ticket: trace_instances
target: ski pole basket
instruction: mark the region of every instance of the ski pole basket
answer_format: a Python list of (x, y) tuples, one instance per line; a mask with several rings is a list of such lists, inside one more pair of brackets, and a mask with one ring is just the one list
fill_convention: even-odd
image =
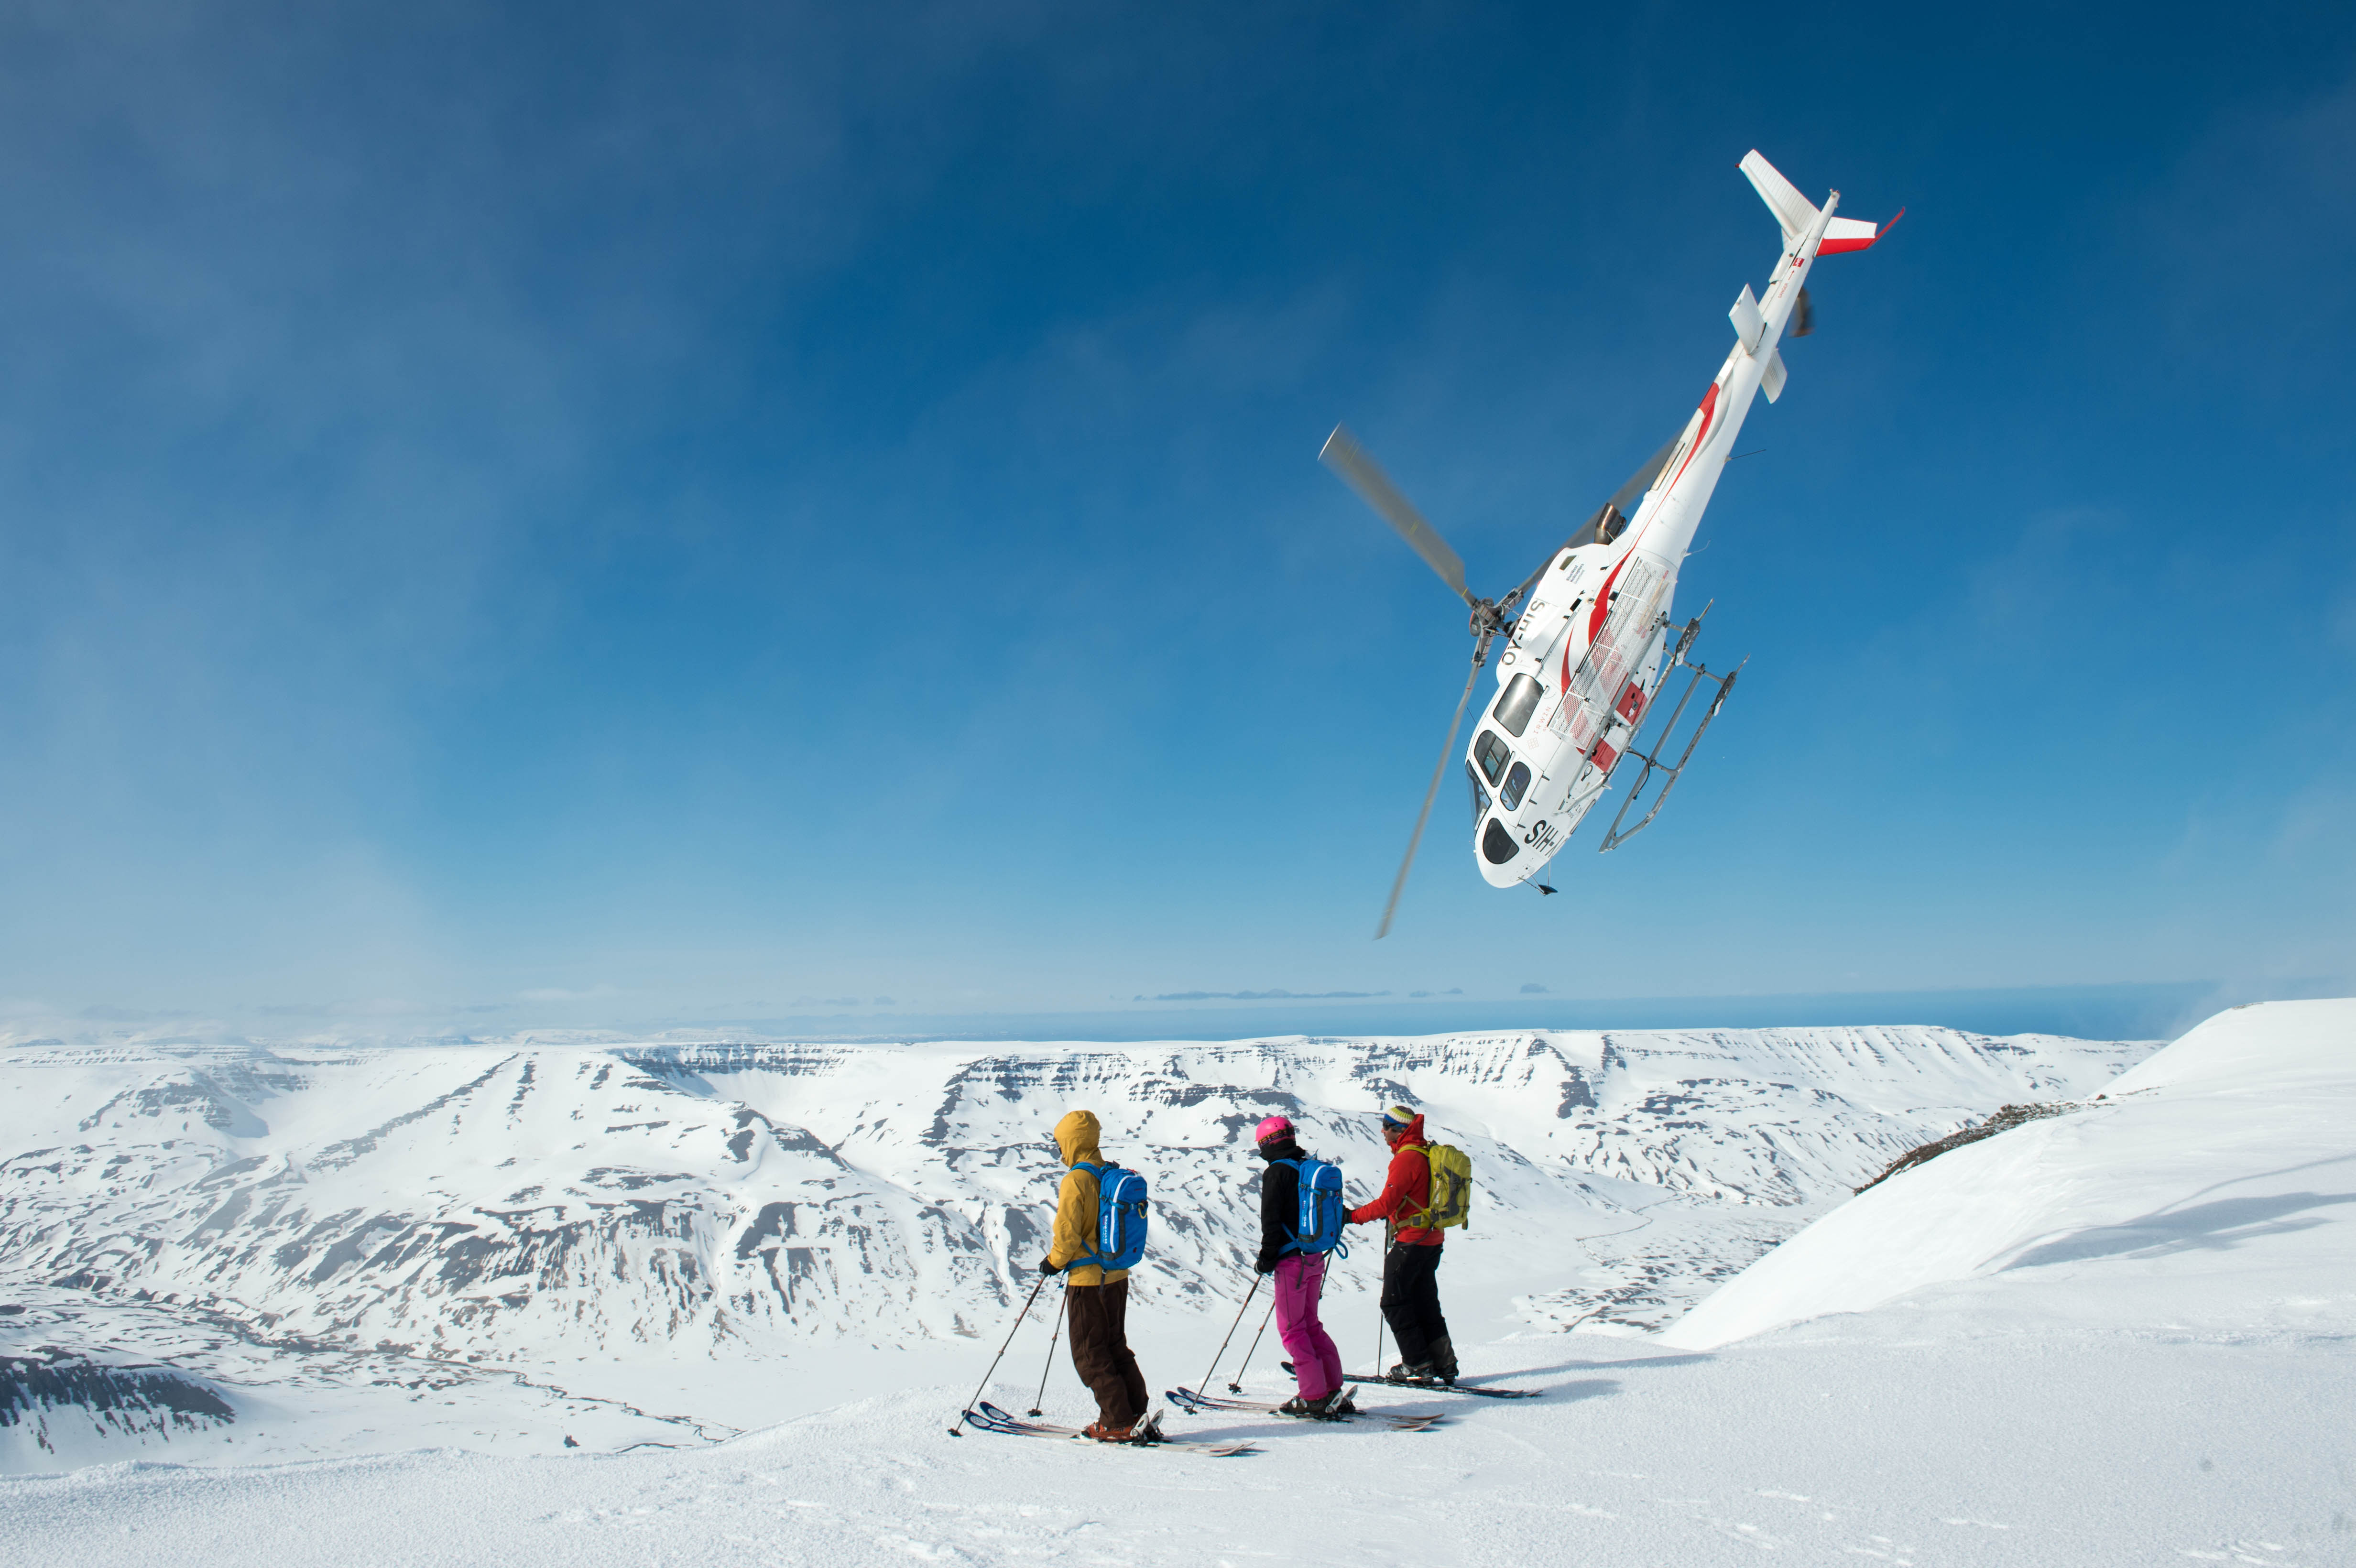
[[(1605, 853), (1649, 826), (1659, 813), (1707, 729), (1725, 703), (1742, 666), (1720, 675), (1687, 656), (1698, 633), (1702, 617), (1697, 616), (1684, 627), (1671, 660), (1671, 672), (1680, 667), (1689, 671), (1688, 681), (1658, 736), (1648, 750), (1640, 751), (1632, 746), (1623, 755), (1641, 761), (1644, 767), (1625, 798), (1598, 849)], [(1699, 686), (1706, 681), (1713, 685), (1712, 696), (1687, 736), (1674, 765), (1663, 760), (1676, 737), (1678, 723)], [(1623, 831), (1622, 824), (1658, 773), (1663, 777), (1644, 816)]]

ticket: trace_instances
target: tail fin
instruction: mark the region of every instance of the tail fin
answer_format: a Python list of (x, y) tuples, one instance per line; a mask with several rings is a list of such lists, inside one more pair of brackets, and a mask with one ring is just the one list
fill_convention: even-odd
[[(1796, 243), (1816, 221), (1820, 209), (1809, 201), (1755, 149), (1747, 153), (1739, 165), (1777, 219), (1788, 246)], [(1878, 226), (1871, 221), (1837, 217), (1829, 219), (1816, 253), (1820, 256), (1864, 251), (1898, 221), (1894, 218), (1889, 225)]]
[(1745, 155), (1739, 165), (1778, 220), (1788, 245), (1795, 242), (1814, 225), (1819, 214), (1816, 207), (1810, 202), (1777, 170), (1755, 148)]

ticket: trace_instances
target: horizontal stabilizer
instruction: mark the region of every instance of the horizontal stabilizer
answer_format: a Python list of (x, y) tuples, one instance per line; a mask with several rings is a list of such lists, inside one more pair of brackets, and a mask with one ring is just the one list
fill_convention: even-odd
[(1797, 242), (1813, 226), (1818, 216), (1818, 208), (1756, 150), (1745, 154), (1739, 165), (1778, 220), (1788, 245)]
[(1817, 252), (1819, 256), (1863, 251), (1872, 245), (1883, 230), (1871, 221), (1836, 217), (1830, 220)]

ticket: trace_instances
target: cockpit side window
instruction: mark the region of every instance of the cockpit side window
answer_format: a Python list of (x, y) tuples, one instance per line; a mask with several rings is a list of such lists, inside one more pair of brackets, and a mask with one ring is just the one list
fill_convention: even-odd
[(1538, 682), (1526, 673), (1515, 676), (1498, 700), (1493, 711), (1498, 724), (1517, 739), (1523, 734), (1542, 696), (1542, 690)]
[(1504, 772), (1510, 756), (1510, 747), (1494, 731), (1483, 730), (1476, 741), (1472, 753), (1482, 773), (1491, 784), (1494, 784)]
[(1473, 825), (1477, 827), (1490, 803), (1490, 797), (1472, 764), (1469, 761), (1464, 766), (1471, 791)]
[(1505, 811), (1511, 812), (1517, 808), (1531, 780), (1530, 769), (1526, 763), (1515, 762), (1499, 793), (1499, 802)]

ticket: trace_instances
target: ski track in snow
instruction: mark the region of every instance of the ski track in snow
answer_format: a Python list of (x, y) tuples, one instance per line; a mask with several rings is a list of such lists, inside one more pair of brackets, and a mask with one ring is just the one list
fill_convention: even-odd
[[(1138, 1046), (906, 1046), (25, 1047), (0, 1053), (0, 1356), (41, 1360), (47, 1388), (134, 1390), (108, 1408), (59, 1402), (0, 1421), (0, 1546), (10, 1562), (360, 1563), (1404, 1563), (1865, 1562), (1960, 1564), (2356, 1561), (2356, 1310), (2336, 1242), (2356, 1205), (2307, 1204), (2187, 1236), (2126, 1232), (2089, 1190), (2208, 1116), (2240, 1117), (2238, 1140), (2192, 1139), (2228, 1165), (2286, 1141), (2261, 1085), (2190, 1112), (2166, 1051), (2137, 1071), (2171, 1124), (2130, 1147), (2102, 1130), (2134, 1113), (2043, 1121), (1943, 1157), (1842, 1206), (1895, 1153), (2010, 1101), (2085, 1099), (2153, 1048), (1896, 1029), (1481, 1036)], [(1256, 1213), (1247, 1127), (1281, 1108), (1365, 1190), (1381, 1169), (1368, 1111), (1404, 1096), (1477, 1160), (1475, 1230), (1451, 1242), (1442, 1285), (1468, 1372), (1547, 1388), (1542, 1401), (1490, 1402), (1370, 1387), (1366, 1406), (1450, 1416), (1431, 1432), (1313, 1426), (1237, 1413), (1171, 1417), (1174, 1436), (1255, 1439), (1263, 1452), (1229, 1459), (944, 1432), (1030, 1287), (1054, 1184), (1045, 1130), (1074, 1104), (1104, 1117), (1108, 1149), (1154, 1180), (1156, 1234), (1131, 1323), (1151, 1387), (1193, 1383), (1234, 1312)], [(1852, 1240), (1826, 1253), (1858, 1283), (1794, 1285), (1777, 1243), (1822, 1214), (1919, 1242), (1928, 1214), (2066, 1210), (2097, 1242), (2046, 1234), (1998, 1258), (1918, 1244), (1878, 1284), (1887, 1246)], [(1378, 1243), (1341, 1267), (1326, 1314), (1351, 1365), (1366, 1364)], [(1052, 1285), (984, 1397), (1019, 1412), (1037, 1394)], [(1780, 1331), (1679, 1350), (1650, 1339), (1729, 1276), (1711, 1310)], [(2326, 1090), (2356, 1081), (2325, 1059), (2296, 1088), (2307, 1137), (2335, 1136)], [(1059, 1349), (1044, 1392), (1049, 1420), (1088, 1413)], [(2264, 1302), (2236, 1296), (2231, 1249), (2268, 1247)], [(1247, 1386), (1280, 1394), (1272, 1332)]]

